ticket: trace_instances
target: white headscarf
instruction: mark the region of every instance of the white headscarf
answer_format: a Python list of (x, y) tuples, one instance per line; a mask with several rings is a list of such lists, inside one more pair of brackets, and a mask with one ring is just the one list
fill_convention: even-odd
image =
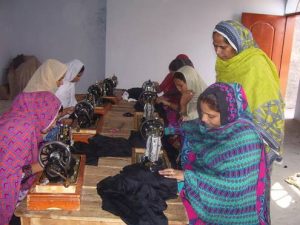
[(78, 103), (75, 97), (75, 82), (71, 82), (78, 74), (84, 65), (80, 60), (76, 59), (75, 59), (68, 63), (67, 64), (67, 71), (63, 81), (63, 85), (61, 85), (58, 89), (55, 94), (60, 100), (64, 108), (68, 108), (69, 107), (74, 106)]
[(203, 80), (198, 73), (193, 67), (189, 66), (185, 66), (180, 69), (176, 72), (179, 72), (183, 74), (185, 78), (187, 86), (187, 89), (193, 91), (194, 95), (192, 99), (188, 102), (187, 107), (187, 116), (184, 116), (183, 121), (186, 121), (195, 119), (199, 117), (197, 109), (197, 103), (199, 95), (207, 88), (207, 85)]
[(27, 92), (48, 91), (54, 93), (56, 92), (57, 88), (57, 81), (61, 79), (66, 72), (67, 70), (67, 66), (57, 60), (53, 59), (48, 59), (36, 70), (27, 84), (24, 90), (22, 91)]

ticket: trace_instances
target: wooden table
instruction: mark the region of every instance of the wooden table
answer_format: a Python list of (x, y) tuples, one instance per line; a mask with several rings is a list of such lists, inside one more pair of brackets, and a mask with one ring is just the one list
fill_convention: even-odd
[[(91, 166), (86, 166), (85, 169), (84, 181), (81, 198), (81, 209), (78, 211), (31, 211), (27, 210), (26, 200), (22, 202), (17, 208), (15, 212), (15, 215), (20, 217), (22, 225), (125, 225), (125, 223), (118, 217), (106, 211), (102, 210), (101, 205), (101, 199), (96, 190), (96, 184), (101, 180), (108, 176), (111, 176), (116, 174), (125, 166), (131, 163), (131, 158), (125, 158), (105, 157), (99, 159), (99, 167)], [(170, 225), (183, 225), (187, 224), (187, 219), (184, 208), (179, 198), (167, 201), (168, 208), (164, 212), (168, 219)]]
[[(103, 116), (103, 122), (100, 134), (105, 136), (114, 137), (122, 137), (127, 139), (130, 135), (130, 131), (134, 129), (134, 103), (132, 102), (123, 101), (119, 101), (118, 104), (112, 105), (111, 109)], [(131, 113), (133, 116), (131, 117), (127, 117), (123, 115), (126, 113)]]

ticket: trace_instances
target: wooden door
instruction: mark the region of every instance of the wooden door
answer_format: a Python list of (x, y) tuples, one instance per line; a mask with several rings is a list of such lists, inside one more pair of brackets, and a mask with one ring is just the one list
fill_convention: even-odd
[(284, 97), (285, 94), (287, 84), (288, 71), (290, 60), (291, 50), (293, 37), (294, 25), (294, 18), (289, 16), (279, 16), (260, 14), (246, 13), (242, 13), (242, 22), (245, 26), (251, 30), (252, 34), (258, 45), (272, 60), (276, 66), (279, 73), (280, 81), (281, 92)]

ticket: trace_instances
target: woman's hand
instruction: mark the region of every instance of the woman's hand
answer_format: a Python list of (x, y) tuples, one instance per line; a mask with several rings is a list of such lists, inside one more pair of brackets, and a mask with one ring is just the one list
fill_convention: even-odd
[(73, 122), (73, 120), (69, 118), (63, 118), (65, 119), (61, 119), (60, 121), (63, 125), (67, 125), (71, 126)]
[(184, 171), (180, 170), (177, 170), (170, 168), (162, 170), (161, 171), (160, 169), (159, 174), (167, 178), (172, 178), (177, 180), (178, 181), (183, 181), (184, 179)]
[(69, 108), (65, 108), (63, 111), (64, 116), (65, 115), (68, 114), (72, 114), (74, 112), (75, 108), (76, 107), (67, 107)]
[(40, 163), (35, 163), (31, 164), (32, 175), (33, 174), (34, 174), (38, 172), (41, 172), (43, 169), (43, 167), (41, 167)]
[(193, 98), (194, 94), (194, 92), (190, 90), (185, 91), (184, 94), (183, 92), (180, 100), (180, 104), (183, 105), (187, 105), (189, 101)]
[(165, 99), (162, 95), (161, 97), (157, 97), (156, 102), (157, 104), (161, 103), (165, 105), (167, 101), (166, 98)]

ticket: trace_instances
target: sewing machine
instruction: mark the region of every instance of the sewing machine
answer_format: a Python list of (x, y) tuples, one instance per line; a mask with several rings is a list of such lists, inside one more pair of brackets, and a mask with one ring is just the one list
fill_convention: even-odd
[(76, 210), (80, 210), (80, 198), (83, 180), (85, 161), (85, 156), (81, 155), (72, 155), (69, 146), (59, 141), (52, 141), (41, 146), (39, 150), (39, 158), (38, 158), (40, 165), (44, 168), (42, 173), (38, 175), (36, 180), (33, 186), (30, 190), (27, 197), (27, 206), (29, 210), (52, 210), (50, 209)]

